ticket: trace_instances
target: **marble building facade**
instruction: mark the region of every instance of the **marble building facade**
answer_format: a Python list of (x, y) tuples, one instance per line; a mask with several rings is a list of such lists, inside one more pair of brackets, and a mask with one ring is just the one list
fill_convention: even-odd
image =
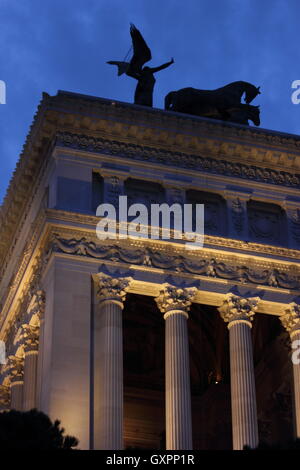
[[(0, 339), (6, 343), (7, 361), (1, 368), (1, 410), (37, 408), (60, 420), (68, 433), (78, 437), (81, 449), (163, 448), (171, 449), (255, 447), (262, 438), (271, 441), (283, 438), (283, 434), (300, 437), (300, 366), (291, 362), (291, 342), (300, 337), (300, 137), (66, 92), (60, 92), (55, 96), (43, 95), (0, 212)], [(203, 249), (188, 250), (180, 239), (156, 240), (137, 238), (100, 241), (96, 235), (96, 208), (102, 201), (116, 205), (120, 195), (127, 195), (129, 203), (202, 203), (205, 207), (205, 240)]]

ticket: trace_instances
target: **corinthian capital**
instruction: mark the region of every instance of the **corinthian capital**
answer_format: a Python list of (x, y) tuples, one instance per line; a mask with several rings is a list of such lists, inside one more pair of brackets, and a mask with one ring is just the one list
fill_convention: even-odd
[(11, 383), (12, 382), (19, 381), (23, 381), (24, 367), (24, 357), (14, 356), (9, 356), (8, 358), (8, 362), (6, 366), (6, 369), (8, 369)]
[(28, 315), (32, 317), (33, 315), (37, 315), (39, 319), (43, 317), (45, 309), (45, 295), (44, 291), (40, 290), (37, 290), (33, 295), (27, 310)]
[(161, 312), (164, 313), (165, 320), (171, 313), (171, 312), (184, 313), (187, 318), (188, 316), (188, 312), (195, 296), (197, 291), (197, 287), (183, 288), (178, 287), (168, 284), (163, 284), (158, 297), (155, 300)]
[(298, 333), (300, 333), (300, 305), (294, 302), (289, 304), (287, 308), (285, 310), (285, 314), (280, 317), (281, 322), (285, 329), (287, 330), (291, 337)]
[(32, 351), (36, 352), (38, 350), (39, 340), (39, 335), (40, 329), (38, 326), (34, 326), (27, 324), (25, 324), (21, 326), (23, 331), (22, 335), (22, 339), (24, 346), (25, 353)]
[(222, 306), (218, 308), (221, 316), (225, 322), (229, 323), (228, 328), (232, 327), (233, 322), (247, 322), (250, 327), (254, 315), (257, 309), (257, 305), (260, 299), (259, 297), (245, 298), (229, 293), (225, 298)]
[(117, 302), (123, 305), (123, 303), (125, 300), (127, 291), (128, 291), (132, 277), (116, 277), (107, 275), (103, 273), (99, 273), (97, 276), (98, 279), (97, 284), (97, 295), (99, 302), (108, 301), (112, 301)]
[(9, 405), (10, 401), (10, 390), (8, 386), (4, 385), (0, 385), (0, 406), (5, 406)]

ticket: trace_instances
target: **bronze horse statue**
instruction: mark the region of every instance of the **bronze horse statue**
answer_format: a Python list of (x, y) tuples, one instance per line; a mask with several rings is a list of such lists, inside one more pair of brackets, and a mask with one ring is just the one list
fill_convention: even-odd
[[(250, 105), (252, 101), (260, 92), (260, 87), (257, 87), (247, 82), (241, 81), (237, 81), (215, 90), (200, 90), (192, 88), (184, 88), (177, 91), (173, 91), (167, 94), (165, 98), (165, 109), (178, 112), (227, 121), (248, 125), (248, 119), (258, 126), (260, 123), (259, 113), (260, 115), (259, 107)], [(241, 103), (241, 98), (245, 92), (245, 104)]]

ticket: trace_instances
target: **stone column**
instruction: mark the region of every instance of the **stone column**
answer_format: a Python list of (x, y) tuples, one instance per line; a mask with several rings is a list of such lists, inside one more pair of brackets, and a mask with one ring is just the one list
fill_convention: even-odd
[[(279, 318), (283, 325), (289, 333), (292, 345), (292, 349), (299, 350), (300, 346), (300, 305), (293, 302), (289, 304), (288, 308), (285, 310), (285, 314)], [(294, 387), (295, 418), (295, 422), (296, 436), (299, 440), (300, 436), (300, 358), (299, 352), (295, 351), (292, 354), (293, 369)]]
[(24, 382), (23, 378), (24, 374), (24, 357), (13, 356), (9, 356), (10, 366), (10, 377), (11, 399), (11, 408), (19, 411), (23, 411), (23, 388)]
[[(41, 408), (40, 397), (43, 378), (42, 379), (43, 357), (42, 351), (43, 349), (44, 326), (45, 318), (44, 319), (45, 312), (46, 300), (44, 291), (38, 288), (33, 295), (28, 310), (28, 317), (30, 321), (31, 333), (33, 337), (29, 334), (27, 347), (25, 350), (25, 355), (27, 349), (28, 357), (31, 355), (35, 357), (30, 359), (31, 365), (30, 369), (35, 371), (35, 362), (37, 363), (36, 368), (35, 392), (33, 392), (34, 397), (34, 407)], [(33, 405), (28, 403), (28, 388), (26, 391), (26, 407)]]
[(132, 278), (118, 277), (113, 277), (100, 273), (98, 276), (97, 296), (98, 294), (98, 309), (95, 317), (94, 332), (95, 355), (94, 360), (95, 379), (94, 396), (94, 448), (105, 450), (119, 450), (123, 449), (123, 348), (122, 325), (122, 313), (123, 305), (130, 282)]
[(219, 309), (222, 318), (228, 323), (230, 351), (231, 391), (232, 422), (233, 444), (233, 450), (242, 450), (246, 445), (254, 449), (258, 444), (258, 431), (255, 380), (254, 372), (252, 342), (251, 331), (253, 316), (257, 308), (257, 304), (260, 298), (243, 298), (230, 293), (226, 297), (223, 304)]
[(166, 404), (166, 450), (192, 450), (192, 444), (191, 395), (190, 386), (189, 351), (187, 325), (188, 312), (197, 288), (179, 288), (165, 284), (160, 292), (159, 296), (155, 299), (160, 310), (164, 314), (164, 318), (166, 322), (165, 329), (165, 382)]
[(25, 353), (24, 360), (24, 379), (23, 402), (23, 410), (26, 411), (37, 407), (36, 397), (37, 391), (37, 374), (38, 356), (39, 334), (39, 327), (28, 325), (23, 325), (24, 353)]

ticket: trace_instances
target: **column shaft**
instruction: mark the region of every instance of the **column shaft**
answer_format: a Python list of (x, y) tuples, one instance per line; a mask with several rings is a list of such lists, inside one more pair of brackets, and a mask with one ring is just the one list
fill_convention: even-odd
[(31, 409), (36, 408), (37, 404), (36, 403), (36, 396), (37, 374), (38, 350), (33, 350), (25, 352), (24, 369), (24, 381), (23, 402), (23, 406), (24, 412)]
[(187, 324), (187, 317), (180, 313), (172, 314), (166, 317), (165, 342), (165, 347), (166, 389), (166, 446), (167, 450), (192, 450), (192, 431), (191, 408), (190, 376), (189, 367), (189, 354)]
[(300, 367), (299, 358), (300, 324), (300, 304), (293, 302), (289, 304), (285, 310), (285, 314), (280, 317), (281, 322), (284, 327), (289, 333), (292, 347), (296, 351), (292, 352), (293, 372), (294, 394), (295, 418), (295, 428), (296, 436), (299, 440), (300, 436)]
[(254, 372), (253, 360), (252, 341), (250, 324), (248, 322), (238, 321), (230, 326), (229, 332), (230, 340), (230, 357), (231, 379), (232, 426), (233, 436), (233, 450), (241, 450), (246, 445), (255, 448), (258, 444), (258, 434), (257, 415), (256, 396)]
[(18, 411), (22, 411), (23, 409), (23, 381), (12, 381), (11, 384), (11, 409), (17, 410)]
[[(296, 438), (300, 439), (300, 362), (298, 365), (294, 360), (293, 362), (293, 371), (294, 393), (295, 415), (295, 422)], [(296, 340), (300, 341), (300, 331), (298, 331), (292, 336), (292, 341)], [(299, 358), (299, 352), (296, 357)]]
[(120, 303), (108, 300), (100, 303), (98, 312), (95, 321), (95, 389), (95, 428), (94, 445), (95, 449), (99, 449), (116, 450), (123, 449), (123, 351), (122, 328), (122, 307)]

